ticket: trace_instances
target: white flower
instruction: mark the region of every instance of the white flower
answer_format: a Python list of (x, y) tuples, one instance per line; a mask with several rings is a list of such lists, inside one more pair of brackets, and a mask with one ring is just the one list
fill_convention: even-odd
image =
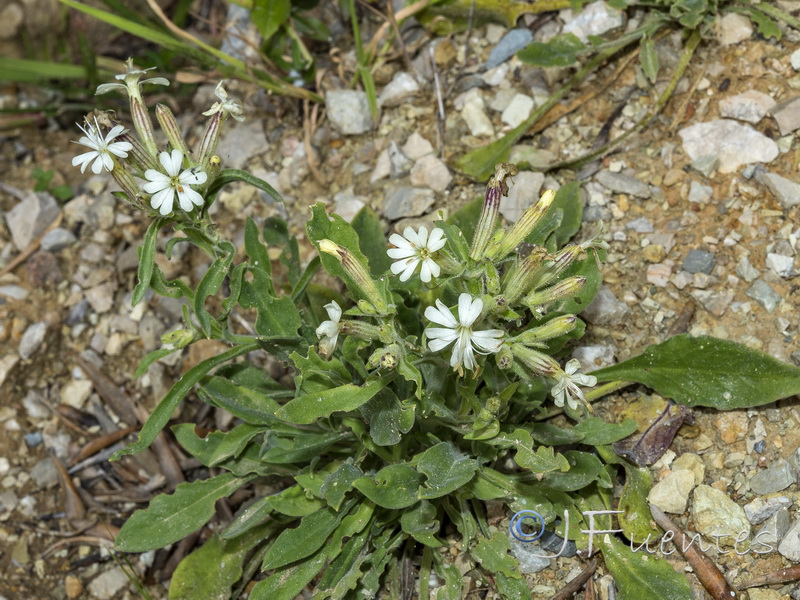
[(141, 85), (146, 83), (169, 86), (169, 82), (166, 78), (160, 77), (151, 78), (140, 81), (138, 80), (149, 71), (154, 70), (156, 67), (144, 69), (136, 69), (133, 64), (132, 59), (129, 58), (125, 63), (126, 71), (125, 73), (115, 75), (115, 79), (126, 83), (108, 83), (99, 85), (95, 93), (97, 95), (105, 94), (115, 89), (122, 89), (137, 94)]
[(240, 102), (235, 99), (229, 99), (227, 92), (223, 87), (223, 83), (221, 80), (217, 85), (214, 92), (215, 96), (219, 99), (219, 102), (215, 102), (209, 110), (201, 113), (206, 116), (211, 116), (218, 112), (229, 115), (239, 122), (244, 121), (244, 111)]
[(143, 174), (148, 181), (142, 186), (145, 192), (152, 194), (151, 201), (152, 208), (159, 209), (160, 214), (166, 215), (172, 212), (175, 193), (177, 192), (179, 204), (184, 211), (189, 212), (193, 209), (193, 204), (200, 206), (203, 204), (203, 197), (188, 186), (206, 183), (207, 175), (195, 167), (180, 172), (183, 160), (183, 153), (177, 149), (173, 149), (171, 153), (161, 152), (159, 156), (159, 160), (164, 169), (166, 174), (154, 169), (149, 169)]
[(96, 119), (94, 125), (87, 122), (86, 130), (81, 125), (77, 125), (85, 135), (77, 143), (93, 149), (92, 150), (74, 157), (72, 161), (73, 166), (81, 165), (82, 174), (90, 162), (94, 161), (92, 168), (93, 173), (98, 174), (104, 169), (112, 172), (114, 165), (112, 154), (120, 158), (126, 158), (128, 153), (133, 147), (130, 142), (114, 142), (113, 140), (124, 132), (124, 128), (121, 124), (114, 127), (103, 137)]
[(422, 226), (416, 234), (411, 227), (406, 227), (402, 236), (394, 233), (388, 240), (397, 247), (390, 249), (386, 253), (393, 259), (399, 259), (391, 265), (391, 270), (395, 275), (400, 274), (400, 281), (407, 281), (415, 271), (419, 263), (422, 263), (420, 274), (420, 279), (426, 283), (430, 282), (432, 277), (438, 277), (440, 273), (440, 266), (430, 257), (433, 253), (441, 249), (446, 243), (443, 230), (439, 228), (434, 228), (428, 237), (427, 227)]
[(597, 379), (595, 376), (587, 375), (577, 372), (580, 367), (580, 362), (576, 359), (572, 359), (566, 363), (564, 371), (558, 378), (556, 385), (550, 390), (556, 406), (563, 407), (565, 402), (574, 410), (578, 409), (579, 403), (586, 403), (584, 395), (578, 385), (590, 387), (596, 385)]
[(334, 350), (341, 327), (340, 320), (343, 311), (336, 301), (332, 301), (328, 304), (324, 305), (330, 319), (322, 322), (316, 330), (316, 334), (322, 338), (319, 344), (321, 353), (326, 356), (330, 355)]
[(437, 299), (436, 308), (428, 306), (424, 313), (426, 318), (433, 322), (445, 326), (441, 328), (430, 328), (426, 329), (430, 350), (435, 352), (441, 350), (455, 341), (450, 362), (451, 367), (460, 372), (462, 363), (468, 370), (474, 370), (477, 366), (473, 352), (486, 354), (498, 351), (503, 343), (502, 338), (503, 334), (501, 330), (494, 329), (481, 331), (473, 331), (472, 327), (475, 321), (481, 314), (483, 306), (482, 300), (478, 298), (473, 299), (468, 293), (461, 293), (458, 302), (458, 321), (453, 315), (450, 309)]

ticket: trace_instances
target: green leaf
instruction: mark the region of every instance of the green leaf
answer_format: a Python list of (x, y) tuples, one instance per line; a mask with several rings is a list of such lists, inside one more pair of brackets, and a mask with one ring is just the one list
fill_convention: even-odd
[(139, 263), (137, 272), (138, 282), (134, 288), (132, 295), (132, 306), (136, 305), (143, 299), (145, 294), (149, 288), (153, 274), (157, 236), (160, 229), (164, 223), (164, 219), (158, 218), (153, 221), (148, 228), (145, 234), (143, 244), (138, 254), (139, 258)]
[(207, 198), (214, 198), (221, 188), (230, 183), (239, 181), (244, 182), (266, 193), (273, 201), (277, 206), (284, 206), (284, 201), (280, 194), (267, 182), (244, 171), (236, 169), (223, 169), (213, 181), (206, 193)]
[(369, 435), (378, 446), (392, 446), (400, 443), (403, 434), (408, 432), (414, 424), (415, 412), (415, 404), (403, 405), (391, 390), (384, 389), (359, 409), (369, 424)]
[(301, 462), (307, 462), (316, 456), (320, 456), (329, 448), (336, 443), (352, 437), (349, 433), (302, 433), (290, 439), (282, 438), (269, 434), (262, 450), (262, 457), (265, 462), (276, 464), (281, 464)]
[(478, 467), (478, 461), (463, 454), (451, 442), (442, 442), (428, 449), (418, 456), (417, 470), (428, 477), (424, 487), (420, 487), (419, 494), (420, 499), (431, 499), (440, 497), (453, 492), (468, 483), (473, 477)]
[(576, 181), (567, 183), (558, 189), (549, 211), (561, 209), (563, 213), (561, 220), (554, 233), (556, 247), (560, 248), (566, 244), (577, 232), (582, 224), (583, 206), (581, 194), (581, 183)]
[(583, 439), (583, 435), (577, 432), (574, 427), (566, 428), (562, 428), (549, 423), (535, 423), (530, 426), (526, 426), (526, 429), (530, 431), (532, 437), (540, 444), (552, 446), (566, 445), (579, 442)]
[(137, 511), (126, 521), (116, 539), (116, 547), (120, 552), (142, 552), (162, 547), (180, 540), (201, 527), (213, 517), (215, 512), (214, 505), (218, 499), (229, 496), (253, 477), (239, 478), (232, 474), (228, 473), (208, 479), (179, 484), (172, 495), (160, 495), (153, 499), (147, 509)]
[(276, 423), (275, 411), (281, 406), (272, 398), (264, 394), (246, 387), (236, 385), (231, 381), (223, 377), (213, 376), (204, 378), (200, 387), (205, 396), (205, 400), (210, 404), (223, 408), (238, 417), (251, 424), (262, 425), (270, 425)]
[[(757, 25), (759, 34), (766, 38), (773, 37), (776, 41), (780, 41), (782, 37), (782, 32), (776, 22), (755, 7), (746, 7), (746, 11), (753, 23)], [(735, 10), (735, 12), (745, 12), (740, 10)]]
[(275, 292), (271, 276), (271, 263), (267, 249), (261, 242), (259, 238), (259, 231), (257, 226), (250, 216), (246, 219), (245, 236), (245, 250), (249, 259), (248, 262), (251, 269), (255, 269), (263, 271), (267, 279), (270, 283), (268, 290), (269, 294), (274, 296)]
[(47, 61), (42, 61), (4, 56), (0, 65), (0, 81), (24, 83), (43, 83), (49, 80), (87, 79), (87, 69), (83, 66)]
[(223, 540), (219, 535), (214, 535), (200, 547), (180, 562), (170, 581), (169, 592), (169, 600), (194, 600), (201, 597), (211, 599), (225, 599), (231, 597), (231, 587), (242, 577), (244, 561), (253, 547), (262, 542), (274, 525), (270, 524), (250, 531), (246, 534), (232, 540)]
[(335, 388), (301, 396), (290, 401), (275, 413), (278, 418), (293, 424), (310, 424), (320, 418), (330, 416), (333, 412), (350, 411), (355, 410), (367, 402), (381, 390), (389, 382), (383, 379), (379, 379), (368, 382), (363, 386), (348, 384)]
[(420, 543), (427, 546), (434, 547), (440, 547), (444, 543), (435, 537), (440, 528), (440, 522), (436, 519), (437, 511), (436, 506), (426, 500), (422, 500), (415, 506), (412, 509), (402, 512), (400, 520), (402, 529)]
[(469, 551), (470, 555), (480, 562), (483, 568), (492, 573), (501, 573), (511, 578), (518, 579), (522, 577), (517, 559), (509, 554), (510, 546), (507, 532), (497, 529), (491, 538), (487, 538), (481, 535), (478, 538), (478, 543), (474, 548)]
[(199, 283), (195, 294), (194, 305), (195, 312), (204, 334), (207, 338), (211, 338), (211, 327), (212, 317), (205, 308), (205, 302), (208, 297), (216, 294), (219, 290), (225, 278), (228, 274), (235, 253), (235, 249), (229, 242), (226, 254), (218, 258), (212, 264)]
[(589, 417), (574, 427), (574, 430), (584, 435), (581, 443), (594, 446), (598, 446), (607, 445), (629, 436), (637, 430), (637, 426), (636, 421), (630, 418), (619, 424), (608, 423), (597, 417)]
[(362, 471), (357, 467), (352, 464), (345, 462), (327, 478), (320, 488), (320, 493), (323, 499), (334, 509), (338, 510), (342, 503), (346, 495), (353, 487), (353, 483), (363, 475)]
[(539, 67), (570, 66), (577, 61), (577, 56), (587, 48), (575, 34), (567, 33), (556, 36), (546, 43), (538, 42), (533, 42), (517, 53), (518, 58), (523, 62)]
[(229, 432), (211, 432), (204, 439), (196, 435), (194, 423), (184, 423), (173, 426), (172, 430), (181, 446), (206, 466), (213, 466), (238, 455), (255, 436), (266, 430), (262, 427), (246, 424), (239, 425)]
[(606, 534), (600, 547), (607, 566), (619, 591), (618, 600), (638, 600), (642, 598), (658, 598), (662, 600), (694, 600), (694, 596), (685, 575), (676, 571), (669, 563), (655, 555), (644, 552), (634, 552), (626, 545)]
[(642, 38), (641, 44), (640, 61), (644, 73), (652, 85), (656, 83), (659, 70), (659, 61), (653, 40), (646, 36)]
[(249, 600), (293, 600), (322, 569), (328, 559), (327, 549), (323, 548), (311, 557), (299, 563), (280, 568), (268, 578), (257, 583), (250, 592)]
[(563, 455), (555, 453), (552, 446), (539, 446), (534, 452), (532, 435), (524, 429), (518, 428), (511, 433), (501, 432), (494, 438), (486, 442), (492, 445), (507, 448), (512, 448), (516, 450), (514, 458), (518, 465), (524, 468), (537, 473), (544, 473), (556, 470), (565, 471), (569, 468), (569, 463)]
[(364, 206), (351, 221), (351, 225), (358, 235), (360, 248), (369, 261), (371, 273), (376, 278), (381, 276), (389, 269), (392, 262), (387, 253), (388, 245), (380, 220), (373, 210), (368, 206)]
[(271, 547), (264, 558), (262, 570), (266, 570), (278, 568), (310, 556), (324, 546), (329, 536), (334, 531), (345, 514), (338, 514), (329, 507), (306, 516), (302, 518), (298, 527), (283, 531)]
[(179, 347), (174, 348), (160, 348), (149, 353), (143, 358), (134, 374), (134, 378), (138, 378), (145, 374), (152, 364), (160, 359), (173, 353), (183, 349)]
[(137, 441), (122, 449), (118, 450), (110, 457), (111, 461), (117, 460), (124, 455), (134, 455), (146, 449), (166, 425), (180, 402), (193, 387), (211, 370), (238, 356), (258, 349), (258, 344), (245, 344), (233, 348), (203, 361), (185, 373), (181, 379), (176, 382), (151, 414), (139, 433)]
[(289, 19), (291, 7), (291, 0), (254, 0), (251, 14), (251, 18), (253, 23), (259, 31), (264, 42), (268, 42), (281, 25), (283, 25)]
[(288, 488), (277, 494), (268, 497), (270, 505), (274, 511), (292, 517), (303, 517), (323, 509), (325, 505), (320, 499), (308, 496), (303, 488), (298, 483)]
[[(449, 217), (445, 224), (451, 227), (444, 227), (437, 222), (437, 226), (442, 227), (449, 242), (457, 257), (462, 260), (466, 260), (469, 255), (469, 247), (467, 241), (473, 239), (475, 230), (481, 213), (484, 201), (484, 197), (480, 196), (462, 206)], [(452, 227), (456, 227), (455, 231)]]
[(648, 348), (643, 354), (613, 366), (591, 372), (601, 381), (626, 380), (644, 384), (666, 397), (688, 406), (708, 406), (723, 410), (758, 406), (800, 393), (800, 368), (786, 364), (760, 352), (730, 341), (703, 336), (695, 337), (683, 334)]
[(418, 501), (418, 489), (423, 476), (406, 463), (398, 463), (383, 468), (372, 477), (367, 476), (359, 478), (353, 483), (354, 487), (360, 491), (368, 498), (376, 504), (385, 508), (394, 509), (405, 508), (412, 505)]
[(568, 451), (565, 456), (569, 464), (569, 472), (551, 472), (546, 475), (544, 480), (546, 485), (554, 489), (568, 492), (580, 490), (598, 479), (603, 469), (603, 465), (597, 456), (586, 452)]

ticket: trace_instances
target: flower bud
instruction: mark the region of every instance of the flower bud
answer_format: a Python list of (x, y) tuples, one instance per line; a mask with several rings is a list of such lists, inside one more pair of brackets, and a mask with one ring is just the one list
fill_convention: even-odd
[[(388, 307), (376, 284), (362, 263), (346, 248), (328, 239), (324, 239), (319, 242), (319, 251), (333, 256), (340, 262), (345, 274), (345, 281), (352, 292), (369, 302), (373, 311), (377, 314), (384, 314), (388, 312)], [(362, 301), (357, 304), (361, 307)]]
[(162, 104), (157, 104), (155, 110), (157, 119), (162, 130), (166, 136), (172, 148), (180, 150), (186, 156), (191, 156), (181, 134), (180, 128), (172, 111), (166, 106)]
[(538, 345), (547, 340), (567, 334), (575, 328), (577, 320), (576, 315), (563, 315), (553, 319), (542, 325), (526, 331), (519, 335), (515, 339), (525, 345), (532, 346)]
[(501, 369), (505, 370), (510, 368), (514, 361), (514, 357), (512, 352), (508, 345), (504, 345), (500, 350), (495, 356), (497, 366)]
[(535, 247), (525, 259), (516, 262), (505, 278), (505, 289), (503, 294), (508, 304), (512, 304), (529, 291), (538, 277), (540, 277), (545, 260), (549, 255), (545, 248), (541, 247)]
[(511, 350), (515, 358), (530, 371), (537, 375), (552, 377), (561, 371), (561, 367), (552, 357), (537, 350), (532, 349), (520, 344), (511, 344)]
[(131, 118), (140, 140), (149, 154), (157, 161), (158, 151), (154, 136), (152, 124), (150, 117), (145, 107), (141, 97), (130, 96), (130, 104)]
[(161, 336), (161, 340), (164, 345), (170, 345), (176, 348), (183, 348), (195, 340), (195, 334), (193, 331), (186, 329), (178, 329), (174, 331), (166, 333)]
[(477, 261), (482, 259), (488, 244), (495, 232), (501, 197), (508, 195), (508, 187), (504, 180), (508, 177), (514, 175), (519, 171), (515, 165), (508, 163), (502, 163), (496, 166), (495, 173), (490, 179), (486, 189), (483, 207), (475, 232), (469, 257)]
[(344, 335), (351, 335), (363, 340), (370, 341), (380, 338), (381, 333), (378, 327), (361, 321), (351, 320), (342, 320), (341, 323), (340, 333)]
[(141, 207), (142, 191), (133, 178), (130, 172), (115, 159), (115, 167), (111, 172), (112, 176), (128, 197), (129, 202), (137, 207)]
[(523, 303), (531, 308), (543, 305), (553, 301), (565, 299), (577, 295), (584, 286), (586, 282), (586, 277), (580, 276), (574, 276), (563, 280), (552, 286), (541, 290), (531, 292), (524, 300)]
[(542, 273), (540, 278), (535, 282), (534, 287), (541, 287), (555, 280), (580, 256), (586, 252), (581, 246), (572, 245), (564, 248), (552, 258), (552, 262), (547, 266), (546, 270)]
[(205, 168), (207, 163), (212, 156), (218, 144), (224, 115), (222, 112), (216, 112), (210, 117), (202, 138), (200, 140), (195, 149), (195, 157), (199, 165)]
[(399, 361), (398, 356), (394, 353), (388, 350), (382, 354), (380, 358), (380, 366), (387, 370), (391, 370), (397, 367)]
[(527, 238), (548, 211), (554, 200), (556, 193), (552, 190), (546, 190), (535, 205), (530, 206), (508, 232), (496, 248), (490, 248), (487, 252), (488, 257), (495, 260), (500, 260), (509, 254), (521, 243)]

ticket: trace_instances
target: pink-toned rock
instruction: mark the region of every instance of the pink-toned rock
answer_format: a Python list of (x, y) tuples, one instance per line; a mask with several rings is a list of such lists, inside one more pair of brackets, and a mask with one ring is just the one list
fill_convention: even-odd
[(670, 265), (663, 263), (654, 264), (648, 265), (646, 273), (646, 278), (648, 282), (659, 287), (666, 287), (669, 282), (669, 279), (672, 273), (672, 268)]

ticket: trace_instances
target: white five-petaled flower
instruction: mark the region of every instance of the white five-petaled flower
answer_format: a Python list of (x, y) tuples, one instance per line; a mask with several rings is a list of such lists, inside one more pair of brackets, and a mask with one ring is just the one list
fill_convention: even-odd
[(387, 253), (389, 257), (397, 260), (391, 266), (391, 270), (395, 275), (400, 274), (399, 280), (407, 281), (421, 262), (420, 279), (427, 284), (434, 277), (438, 277), (440, 273), (440, 267), (430, 256), (442, 248), (446, 243), (443, 230), (439, 228), (434, 228), (428, 237), (427, 227), (423, 226), (415, 233), (412, 227), (406, 227), (402, 236), (395, 233), (388, 239), (396, 248), (389, 249)]
[(483, 308), (482, 300), (478, 298), (473, 299), (468, 293), (462, 293), (458, 300), (458, 320), (454, 317), (450, 309), (437, 299), (436, 308), (428, 306), (424, 313), (426, 318), (435, 323), (444, 326), (440, 328), (430, 327), (426, 329), (430, 350), (436, 352), (455, 342), (452, 353), (450, 364), (455, 370), (461, 371), (462, 363), (468, 370), (474, 370), (477, 364), (473, 353), (487, 354), (499, 351), (503, 343), (501, 330), (494, 329), (479, 331), (473, 331), (473, 324), (480, 315)]
[(570, 408), (577, 410), (579, 403), (585, 403), (586, 401), (582, 391), (578, 386), (580, 385), (590, 387), (596, 385), (597, 379), (595, 376), (578, 373), (580, 366), (580, 362), (576, 359), (572, 359), (566, 363), (563, 374), (559, 377), (557, 383), (551, 390), (552, 395), (556, 406), (563, 407), (566, 400)]
[(316, 330), (316, 334), (321, 338), (319, 345), (321, 354), (328, 356), (334, 351), (341, 328), (340, 318), (341, 320), (342, 310), (335, 300), (324, 306), (330, 319), (322, 322)]
[(130, 58), (125, 62), (126, 72), (114, 76), (119, 81), (123, 81), (126, 83), (107, 83), (99, 85), (95, 93), (97, 95), (105, 94), (114, 89), (121, 89), (138, 94), (139, 88), (145, 83), (169, 86), (169, 80), (163, 77), (155, 77), (139, 81), (141, 77), (149, 71), (153, 70), (157, 67), (152, 67), (144, 69), (138, 69), (134, 67), (132, 60)]
[(219, 102), (215, 102), (209, 110), (201, 113), (206, 116), (211, 116), (217, 113), (221, 113), (229, 115), (239, 122), (244, 121), (244, 111), (242, 105), (238, 100), (231, 98), (229, 99), (227, 91), (224, 89), (222, 80), (217, 85), (214, 91), (215, 96), (218, 98)]
[(149, 181), (142, 186), (145, 192), (152, 194), (151, 201), (152, 208), (159, 209), (160, 214), (166, 215), (172, 212), (175, 194), (177, 193), (180, 206), (184, 211), (189, 212), (193, 209), (193, 204), (200, 206), (203, 204), (203, 197), (188, 186), (206, 183), (207, 175), (196, 167), (181, 171), (183, 159), (183, 153), (177, 149), (173, 149), (171, 153), (161, 152), (159, 156), (159, 160), (166, 173), (153, 169), (146, 170), (144, 176)]
[(133, 147), (130, 142), (114, 142), (113, 140), (124, 132), (124, 128), (121, 124), (114, 127), (104, 137), (95, 118), (95, 124), (87, 123), (87, 128), (77, 125), (84, 134), (77, 143), (88, 147), (92, 150), (72, 158), (72, 166), (81, 165), (82, 174), (90, 162), (94, 161), (92, 168), (93, 173), (98, 174), (104, 169), (112, 171), (114, 167), (114, 161), (111, 154), (121, 158), (126, 158)]

